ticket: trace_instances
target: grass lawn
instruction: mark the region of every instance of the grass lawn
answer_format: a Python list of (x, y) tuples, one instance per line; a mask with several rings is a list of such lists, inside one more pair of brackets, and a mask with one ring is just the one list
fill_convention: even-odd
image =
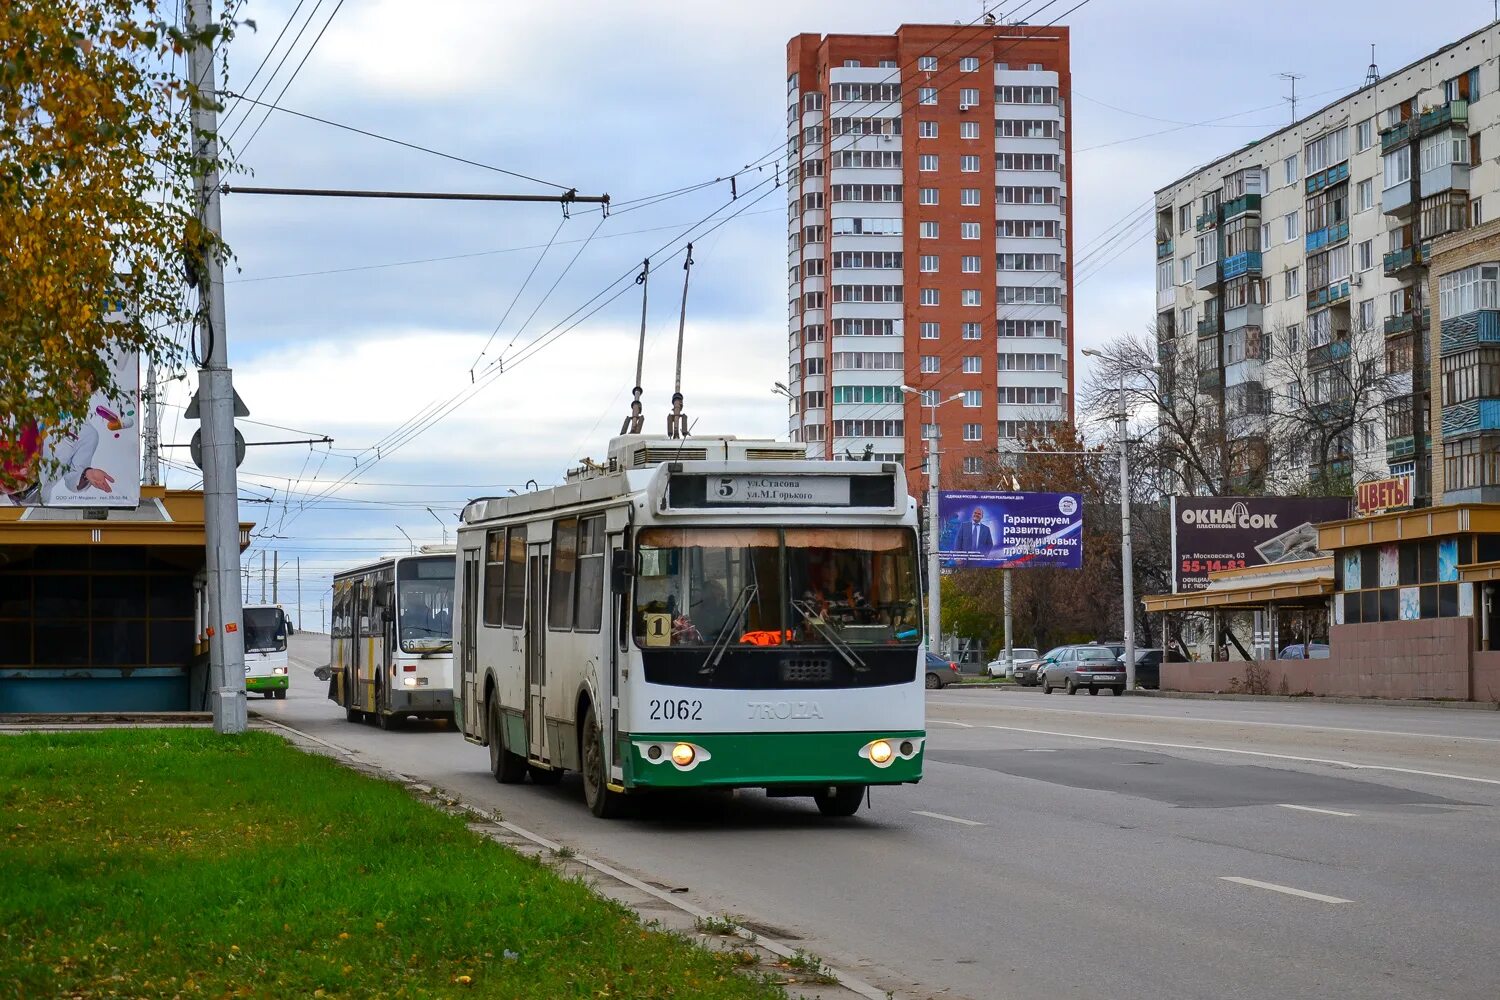
[(9, 996), (511, 997), (754, 998), (782, 997), (781, 989), (734, 973), (731, 959), (641, 927), (631, 912), (468, 830), (463, 820), (420, 804), (399, 787), (357, 775), (324, 758), (303, 754), (273, 735), (255, 732), (233, 738), (184, 729), (0, 736), (0, 991)]

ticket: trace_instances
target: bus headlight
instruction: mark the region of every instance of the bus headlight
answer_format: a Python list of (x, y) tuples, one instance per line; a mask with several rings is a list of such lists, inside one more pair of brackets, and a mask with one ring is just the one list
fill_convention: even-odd
[(712, 758), (712, 754), (702, 746), (686, 741), (657, 742), (653, 741), (643, 741), (633, 744), (647, 763), (657, 765), (669, 762), (680, 771), (691, 771)]
[(403, 684), (407, 687), (416, 687), (419, 679), (414, 676), (403, 677)]
[(910, 760), (920, 753), (924, 741), (924, 737), (909, 737), (900, 740), (898, 745), (894, 746), (890, 738), (878, 738), (860, 748), (859, 756), (870, 761), (875, 766), (881, 768), (889, 767), (896, 759)]
[(892, 746), (885, 740), (877, 740), (869, 745), (869, 759), (877, 765), (884, 765), (889, 762), (893, 754)]
[(273, 675), (278, 675), (278, 676), (287, 674), (287, 668), (283, 667), (274, 667), (272, 670)]
[(680, 768), (690, 767), (696, 758), (696, 751), (692, 744), (685, 743), (676, 743), (672, 749), (671, 758), (674, 764)]

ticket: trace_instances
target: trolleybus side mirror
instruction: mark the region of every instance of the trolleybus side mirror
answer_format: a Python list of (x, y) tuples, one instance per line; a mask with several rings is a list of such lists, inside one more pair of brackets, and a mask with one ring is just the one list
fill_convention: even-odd
[(629, 580), (633, 573), (631, 554), (628, 549), (621, 548), (612, 550), (611, 573), (611, 592), (617, 595), (623, 594), (628, 590)]

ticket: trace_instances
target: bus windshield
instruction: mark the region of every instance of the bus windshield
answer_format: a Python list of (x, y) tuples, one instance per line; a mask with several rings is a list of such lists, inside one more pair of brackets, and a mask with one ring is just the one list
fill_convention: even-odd
[(452, 652), (452, 619), (455, 561), (451, 555), (425, 558), (405, 559), (397, 564), (398, 635), (402, 653)]
[(646, 528), (639, 533), (633, 624), (637, 641), (643, 647), (713, 647), (717, 645), (826, 645), (917, 644), (921, 632), (915, 533), (902, 527), (756, 527)]
[(279, 607), (245, 607), (244, 612), (245, 633), (244, 638), (244, 648), (246, 652), (274, 652), (288, 649), (286, 622), (284, 612)]

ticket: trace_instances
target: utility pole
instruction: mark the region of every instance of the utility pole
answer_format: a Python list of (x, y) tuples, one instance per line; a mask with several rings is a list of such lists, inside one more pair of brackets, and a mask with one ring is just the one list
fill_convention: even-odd
[(1002, 570), (1003, 596), (1004, 637), (1005, 646), (1004, 653), (1005, 668), (1008, 674), (1014, 676), (1014, 662), (1012, 632), (1012, 570), (1007, 567)]
[(272, 553), (272, 594), (271, 603), (279, 606), (279, 550)]
[(157, 408), (157, 380), (155, 359), (148, 357), (145, 385), (140, 394), (140, 406), (143, 411), (143, 455), (142, 485), (159, 486), (159, 432)]
[[(232, 374), (228, 364), (222, 261), (210, 247), (191, 263), (197, 279), (200, 307), (197, 329), (203, 356), (199, 379), (205, 510), (206, 562), (209, 602), (210, 679), (214, 727), (217, 733), (241, 733), (247, 728), (243, 636), (240, 628), (243, 608), (237, 570), (240, 550)], [(186, 0), (187, 30), (193, 41), (188, 53), (189, 78), (195, 92), (191, 102), (191, 121), (194, 150), (203, 166), (197, 180), (197, 208), (201, 225), (211, 239), (221, 233), (218, 126), (214, 55), (207, 30), (213, 25), (212, 0)]]
[(320, 609), (320, 632), (327, 633), (325, 598), (320, 597), (319, 605)]
[[(1133, 558), (1130, 515), (1130, 487), (1128, 467), (1128, 418), (1126, 388), (1126, 374), (1136, 370), (1120, 362), (1117, 425), (1120, 454), (1120, 474), (1122, 533), (1121, 540), (1123, 628), (1123, 641), (1125, 648), (1125, 682), (1127, 690), (1133, 690), (1136, 682), (1136, 664), (1134, 634)], [(1084, 349), (1082, 354), (1106, 361), (1110, 360), (1100, 350)]]
[[(964, 398), (962, 393), (957, 393), (945, 399), (920, 404), (929, 407), (931, 421), (930, 434), (926, 435), (928, 445), (927, 462), (928, 495), (927, 504), (928, 547), (927, 558), (928, 592), (928, 649), (932, 650), (934, 642), (941, 645), (941, 613), (938, 498), (939, 494), (939, 432), (936, 415), (939, 405)], [(905, 394), (921, 397), (921, 391), (903, 384), (900, 388)]]
[(300, 555), (296, 559), (296, 628), (300, 631), (304, 625), (301, 620), (302, 606), (301, 599), (300, 566)]
[(260, 588), (259, 603), (266, 604), (266, 591), (267, 569), (266, 552), (262, 550), (261, 558), (260, 577)]

